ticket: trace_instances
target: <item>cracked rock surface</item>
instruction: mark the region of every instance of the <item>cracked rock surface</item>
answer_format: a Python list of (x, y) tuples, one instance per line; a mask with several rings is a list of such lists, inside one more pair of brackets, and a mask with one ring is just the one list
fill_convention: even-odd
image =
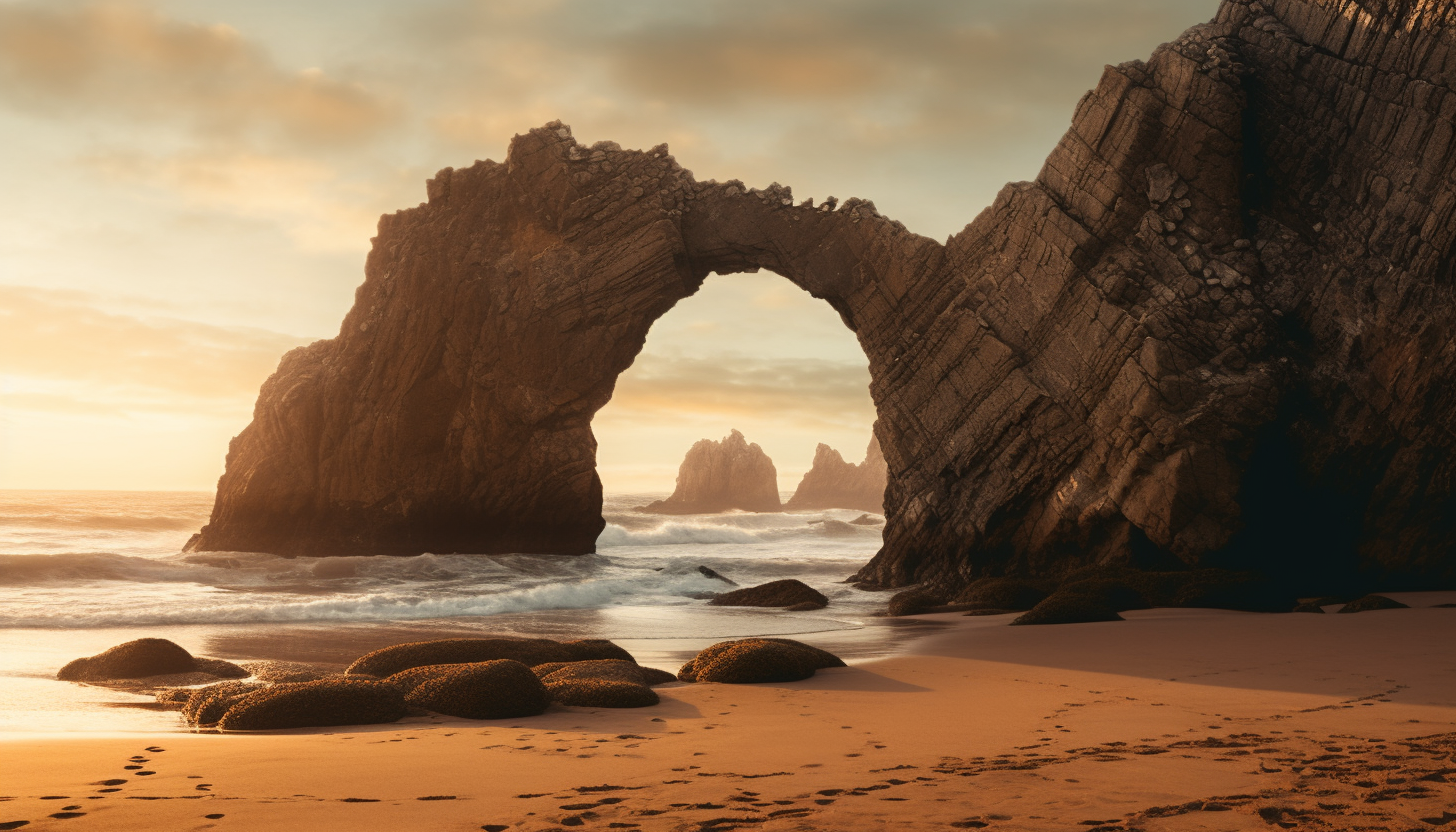
[(557, 122), (516, 137), (506, 160), (441, 171), (428, 185), (429, 203), (382, 218), (356, 302), (336, 338), (290, 352), (262, 390), (252, 424), (232, 443), (211, 521), (190, 546), (310, 555), (437, 552), (590, 552), (603, 525), (591, 419), (642, 347), (649, 326), (711, 274), (771, 269), (834, 306), (868, 355), (887, 476), (884, 549), (855, 576), (867, 585), (957, 588), (984, 574), (1061, 572), (1089, 563), (1256, 566), (1289, 572), (1376, 573), (1393, 583), (1456, 579), (1452, 444), (1456, 444), (1456, 308), (1452, 296), (1456, 200), (1456, 32), (1446, 6), (1342, 0), (1226, 0), (1215, 17), (1142, 60), (1107, 68), (1035, 181), (1009, 184), (991, 207), (943, 244), (911, 233), (860, 199), (796, 202), (789, 188), (697, 181), (661, 147), (637, 153), (608, 142), (583, 147)]

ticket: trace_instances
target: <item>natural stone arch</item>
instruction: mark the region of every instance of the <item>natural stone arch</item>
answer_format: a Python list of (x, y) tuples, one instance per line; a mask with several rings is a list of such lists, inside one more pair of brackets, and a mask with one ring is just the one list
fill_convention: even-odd
[[(232, 443), (212, 519), (191, 547), (303, 554), (590, 551), (602, 524), (590, 423), (658, 317), (711, 273), (769, 268), (832, 304), (869, 357), (880, 441), (889, 467), (884, 548), (857, 576), (880, 586), (921, 582), (952, 589), (981, 574), (1061, 571), (1091, 562), (1284, 564), (1292, 553), (1267, 545), (1339, 524), (1361, 568), (1394, 576), (1456, 579), (1456, 454), (1453, 256), (1456, 167), (1444, 81), (1456, 59), (1452, 28), (1360, 13), (1356, 0), (1226, 0), (1217, 17), (1142, 61), (1109, 68), (1034, 182), (1008, 185), (991, 208), (943, 245), (913, 234), (853, 199), (834, 209), (793, 204), (786, 189), (697, 182), (660, 148), (644, 153), (578, 145), (559, 124), (516, 137), (506, 161), (441, 172), (429, 185), (430, 203), (383, 218), (357, 299), (337, 338), (291, 352), (261, 392), (253, 423)], [(1253, 483), (1298, 510), (1271, 512), (1247, 499), (1246, 469), (1265, 477), (1281, 453), (1291, 460), (1281, 480)], [(1380, 85), (1353, 95), (1350, 79), (1378, 77)]]
[(428, 184), (430, 203), (382, 218), (358, 296), (338, 338), (293, 351), (265, 387), (253, 423), (232, 445), (215, 515), (193, 547), (259, 549), (287, 554), (404, 554), (425, 551), (584, 553), (591, 551), (602, 525), (591, 418), (609, 400), (617, 378), (640, 352), (652, 324), (712, 274), (770, 269), (830, 303), (854, 332), (864, 286), (939, 254), (940, 246), (878, 216), (871, 204), (852, 201), (836, 210), (791, 205), (787, 188), (748, 193), (740, 184), (696, 183), (661, 147), (647, 153), (578, 145), (565, 127), (555, 123), (516, 138), (504, 165), (486, 161), (464, 170), (446, 169)]

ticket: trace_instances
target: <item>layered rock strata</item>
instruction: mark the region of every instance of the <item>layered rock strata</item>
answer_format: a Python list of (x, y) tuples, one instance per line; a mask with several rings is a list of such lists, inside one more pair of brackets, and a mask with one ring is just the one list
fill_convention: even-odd
[(669, 514), (705, 514), (739, 510), (755, 512), (775, 512), (781, 509), (776, 470), (771, 460), (757, 443), (750, 444), (739, 431), (734, 430), (721, 441), (700, 440), (691, 447), (680, 466), (675, 490), (670, 497), (635, 509), (646, 513)]
[(883, 498), (888, 476), (888, 469), (877, 439), (872, 437), (864, 461), (857, 465), (845, 461), (838, 451), (825, 444), (818, 444), (812, 465), (785, 506), (789, 510), (844, 508), (877, 513), (883, 513)]
[(290, 353), (262, 390), (252, 424), (232, 443), (212, 519), (192, 547), (310, 554), (439, 551), (589, 551), (602, 524), (590, 421), (639, 350), (652, 323), (711, 274), (772, 269), (836, 308), (867, 354), (887, 469), (885, 547), (856, 577), (881, 586), (922, 583), (951, 591), (984, 574), (1060, 572), (1093, 561), (1161, 566), (1250, 564), (1294, 574), (1379, 573), (1389, 582), (1456, 581), (1453, 447), (1456, 443), (1456, 305), (1452, 299), (1456, 200), (1456, 38), (1450, 6), (1368, 0), (1225, 0), (1216, 17), (1142, 60), (1107, 68), (1035, 181), (1007, 185), (992, 206), (944, 244), (912, 234), (861, 200), (796, 201), (788, 188), (697, 181), (660, 146), (644, 153), (579, 144), (557, 123), (515, 138), (506, 160), (441, 171), (429, 184), (430, 203), (383, 218), (359, 293), (338, 337)]

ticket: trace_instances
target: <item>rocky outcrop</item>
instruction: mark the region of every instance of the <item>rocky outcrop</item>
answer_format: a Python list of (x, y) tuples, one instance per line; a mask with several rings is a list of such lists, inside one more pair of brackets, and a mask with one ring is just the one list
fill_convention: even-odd
[(694, 444), (681, 463), (674, 493), (668, 498), (636, 509), (647, 513), (668, 514), (705, 514), (739, 510), (758, 512), (775, 512), (781, 509), (776, 470), (771, 460), (756, 443), (750, 445), (739, 431), (733, 430), (729, 436), (718, 442), (705, 439)]
[(191, 547), (303, 554), (538, 551), (589, 552), (602, 523), (590, 421), (642, 346), (649, 326), (711, 274), (771, 269), (832, 305), (866, 350), (888, 472), (883, 549), (856, 577), (869, 586), (928, 585), (950, 593), (986, 574), (1056, 574), (1090, 563), (1254, 567), (1304, 577), (1379, 575), (1386, 586), (1456, 581), (1456, 345), (1455, 208), (1456, 31), (1450, 6), (1371, 0), (1225, 0), (1216, 16), (1150, 56), (1107, 69), (1035, 180), (1006, 186), (992, 206), (944, 244), (912, 234), (862, 200), (796, 201), (788, 188), (697, 181), (660, 146), (644, 153), (578, 143), (557, 123), (515, 138), (506, 160), (441, 171), (428, 185), (430, 203), (383, 218), (356, 300), (337, 337), (290, 353), (261, 391), (253, 422), (232, 444), (211, 521)]
[(790, 500), (784, 505), (787, 510), (827, 509), (838, 508), (882, 513), (888, 470), (878, 440), (872, 436), (864, 461), (857, 465), (845, 461), (838, 451), (825, 444), (818, 444), (811, 469), (804, 476)]
[[(218, 678), (240, 678), (249, 676), (249, 672), (235, 664), (217, 659), (194, 657), (184, 648), (169, 640), (157, 638), (141, 638), (115, 646), (94, 656), (76, 659), (68, 663), (56, 673), (59, 680), (102, 684), (145, 679), (156, 681), (161, 677), (174, 684), (191, 684), (212, 681)], [(178, 681), (183, 675), (200, 677), (190, 681)]]

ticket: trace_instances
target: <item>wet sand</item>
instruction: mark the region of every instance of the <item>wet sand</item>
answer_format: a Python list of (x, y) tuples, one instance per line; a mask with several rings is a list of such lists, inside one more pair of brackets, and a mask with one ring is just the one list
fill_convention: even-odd
[[(1265, 615), (1199, 610), (1126, 612), (1126, 622), (1048, 627), (1005, 627), (1007, 617), (930, 616), (951, 626), (912, 644), (911, 653), (826, 672), (802, 683), (751, 686), (685, 685), (658, 688), (663, 704), (637, 711), (555, 708), (540, 717), (494, 722), (419, 717), (388, 726), (265, 735), (12, 735), (0, 742), (0, 828), (313, 830), (642, 829), (1147, 829), (1437, 829), (1456, 816), (1456, 609), (1419, 608), (1346, 615)], [(1451, 602), (1456, 596), (1429, 594), (1406, 602)]]

